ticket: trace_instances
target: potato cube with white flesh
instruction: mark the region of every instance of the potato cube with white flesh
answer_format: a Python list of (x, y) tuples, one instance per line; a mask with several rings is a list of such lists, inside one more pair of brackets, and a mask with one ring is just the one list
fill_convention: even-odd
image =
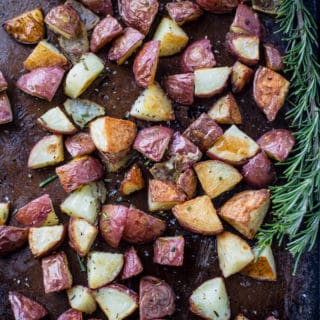
[(30, 228), (28, 237), (30, 249), (34, 257), (38, 258), (48, 254), (59, 246), (63, 241), (65, 237), (66, 233), (66, 227), (63, 225), (58, 225), (56, 226), (51, 226), (35, 228)]
[(79, 62), (75, 64), (66, 77), (65, 88), (64, 90), (66, 95), (72, 98), (76, 98), (82, 94), (91, 84), (99, 75), (104, 69), (104, 63), (99, 57), (92, 53), (87, 53), (82, 55)]
[(222, 136), (216, 140), (212, 147), (207, 151), (207, 155), (209, 158), (216, 159), (224, 161), (233, 165), (240, 165), (246, 163), (247, 161), (258, 153), (260, 149), (258, 144), (251, 138), (247, 134), (241, 131), (237, 126), (233, 125), (227, 130), (226, 130)]
[(144, 90), (141, 94), (137, 99), (131, 108), (130, 115), (138, 119), (157, 122), (160, 121), (170, 121), (175, 119), (173, 108), (171, 102), (165, 94), (159, 84), (155, 83)]
[(253, 239), (257, 231), (260, 227), (268, 210), (270, 203), (270, 191), (266, 189), (262, 189), (258, 190), (249, 190), (241, 192), (235, 195), (224, 204), (219, 211), (219, 216), (224, 220), (230, 224), (239, 232), (249, 239)]
[(219, 277), (212, 279), (208, 280), (203, 283), (195, 290), (193, 292), (189, 299), (190, 311), (201, 317), (201, 318), (213, 320), (229, 320), (231, 315), (230, 303), (223, 278)]
[(181, 51), (187, 44), (189, 40), (188, 36), (178, 24), (172, 20), (164, 16), (161, 21), (156, 30), (154, 34), (153, 40), (160, 40), (160, 50), (159, 57), (166, 56), (170, 56), (175, 54)]
[(62, 134), (73, 134), (77, 132), (77, 129), (67, 117), (61, 109), (60, 107), (56, 107), (51, 109), (50, 109), (46, 112), (40, 117), (37, 120), (40, 125), (47, 130), (53, 133)]
[(70, 306), (74, 309), (87, 314), (91, 314), (95, 311), (97, 306), (94, 298), (92, 294), (91, 290), (81, 285), (77, 285), (67, 290), (67, 294)]
[(84, 219), (76, 217), (71, 217), (69, 221), (68, 230), (69, 243), (70, 247), (76, 251), (79, 256), (83, 257), (87, 255), (92, 245), (95, 240), (98, 233), (98, 229), (94, 226), (90, 224)]
[(91, 289), (96, 289), (105, 285), (113, 281), (118, 275), (121, 271), (124, 263), (124, 259), (122, 254), (117, 253), (101, 252), (95, 251), (88, 254), (87, 263), (87, 268), (88, 284)]
[(127, 317), (133, 313), (138, 307), (138, 296), (135, 292), (128, 288), (122, 285), (118, 284), (112, 284), (93, 291), (93, 294), (98, 304), (109, 320), (121, 320)]
[(3, 202), (1, 203), (0, 204), (0, 225), (4, 225), (6, 222), (8, 218), (9, 214), (9, 203), (7, 202)]
[(252, 278), (259, 280), (276, 281), (277, 279), (277, 275), (275, 262), (271, 247), (267, 245), (263, 250), (259, 256), (259, 248), (252, 248), (256, 259), (242, 270), (241, 273)]
[(173, 207), (172, 211), (181, 226), (190, 232), (207, 235), (214, 235), (223, 232), (223, 227), (214, 207), (209, 197), (205, 195), (204, 196), (200, 196)]
[(74, 191), (62, 202), (60, 207), (63, 212), (73, 217), (78, 217), (87, 220), (90, 224), (94, 224), (96, 220), (98, 213), (100, 209), (100, 205), (105, 201), (107, 192), (103, 182), (93, 182), (78, 189)]
[(254, 255), (250, 247), (245, 240), (234, 234), (226, 231), (221, 234), (217, 235), (217, 250), (219, 262), (219, 265), (224, 277), (226, 278), (240, 271), (250, 263), (254, 260)]
[(216, 67), (214, 68), (205, 68), (199, 69), (194, 71), (195, 92), (195, 96), (202, 98), (208, 98), (220, 93), (221, 93), (227, 84), (229, 77), (231, 73), (231, 67)]
[(64, 154), (63, 139), (62, 135), (54, 134), (52, 135), (43, 137), (40, 141), (38, 141), (32, 149), (29, 156), (28, 161), (28, 167), (32, 169), (36, 169), (56, 165), (64, 160)]
[(195, 170), (202, 187), (206, 194), (211, 198), (215, 198), (224, 192), (230, 190), (242, 180), (242, 175), (233, 167), (221, 161), (215, 160), (209, 160), (194, 164), (194, 170)]
[(231, 77), (232, 91), (233, 93), (237, 93), (243, 90), (244, 87), (252, 80), (254, 73), (252, 69), (238, 61), (233, 65), (232, 70)]

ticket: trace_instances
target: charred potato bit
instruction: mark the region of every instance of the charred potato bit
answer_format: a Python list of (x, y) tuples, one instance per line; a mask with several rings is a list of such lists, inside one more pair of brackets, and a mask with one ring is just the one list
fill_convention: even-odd
[(121, 276), (121, 279), (124, 280), (128, 279), (139, 274), (143, 271), (143, 267), (140, 259), (134, 247), (131, 247), (125, 251), (124, 256), (124, 265)]
[(4, 225), (6, 222), (9, 216), (9, 206), (10, 206), (8, 202), (0, 202), (0, 225)]
[(241, 91), (245, 86), (247, 84), (252, 80), (254, 74), (253, 70), (248, 67), (240, 62), (238, 61), (233, 65), (232, 69), (231, 78), (232, 89), (233, 93), (237, 93)]
[(81, 0), (81, 2), (91, 10), (96, 13), (102, 16), (113, 15), (113, 6), (111, 0)]
[(81, 285), (77, 285), (67, 290), (67, 293), (70, 306), (74, 309), (80, 312), (83, 312), (87, 314), (91, 314), (95, 311), (97, 306), (94, 298), (92, 294), (91, 290)]
[(134, 164), (130, 169), (130, 170), (126, 172), (125, 176), (120, 185), (120, 190), (121, 194), (125, 195), (129, 195), (144, 188), (145, 187), (145, 183), (143, 177), (142, 172), (138, 164)]
[(230, 12), (235, 8), (237, 7), (240, 1), (238, 0), (197, 0), (196, 2), (205, 10), (210, 12), (217, 13), (225, 13)]
[(16, 251), (21, 248), (27, 243), (28, 239), (28, 234), (29, 230), (27, 229), (14, 227), (12, 226), (1, 225), (0, 228), (0, 256), (3, 256)]
[(187, 195), (188, 199), (190, 199), (196, 194), (197, 184), (197, 178), (193, 169), (190, 168), (180, 174), (177, 179), (176, 182), (177, 187), (181, 190)]
[(195, 3), (191, 1), (185, 0), (187, 1), (174, 2), (170, 2), (166, 4), (166, 9), (171, 19), (175, 21), (178, 25), (182, 25), (185, 23), (196, 20), (203, 14), (203, 12), (199, 6)]
[(266, 64), (266, 67), (272, 70), (276, 71), (280, 71), (284, 69), (284, 66), (283, 59), (279, 50), (272, 44), (265, 44), (263, 45), (264, 49), (264, 52)]
[(0, 92), (1, 92), (7, 89), (8, 85), (8, 84), (2, 72), (0, 70)]
[(80, 132), (75, 135), (66, 138), (65, 143), (65, 147), (72, 157), (77, 157), (90, 154), (96, 150), (96, 148), (91, 138), (90, 134), (89, 134), (85, 132)]
[(0, 92), (0, 125), (3, 124), (5, 124), (13, 121), (13, 116), (10, 102), (8, 97), (6, 93), (4, 92)]

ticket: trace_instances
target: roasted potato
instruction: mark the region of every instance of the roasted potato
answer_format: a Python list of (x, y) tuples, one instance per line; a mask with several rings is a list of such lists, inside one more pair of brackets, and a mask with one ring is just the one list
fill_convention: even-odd
[(131, 247), (125, 251), (124, 256), (124, 266), (122, 270), (121, 276), (121, 280), (125, 280), (130, 278), (139, 274), (143, 271), (143, 267), (140, 259), (134, 247)]
[(160, 41), (156, 41), (152, 40), (144, 44), (144, 45), (140, 51), (136, 56), (133, 65), (133, 70), (136, 82), (140, 87), (146, 88), (153, 83), (155, 78), (159, 57)]
[[(118, 275), (121, 271), (124, 263), (123, 255), (118, 253), (114, 253), (95, 251), (89, 253), (87, 260), (87, 270), (88, 284), (91, 289), (96, 289), (105, 285), (113, 281)], [(95, 298), (97, 296), (94, 294)]]
[(96, 148), (91, 138), (90, 134), (89, 134), (85, 132), (80, 132), (75, 135), (66, 138), (65, 143), (65, 147), (72, 157), (77, 157), (90, 154), (95, 151)]
[(173, 108), (171, 102), (165, 94), (161, 88), (158, 83), (155, 82), (143, 91), (132, 106), (131, 108), (130, 115), (135, 118), (143, 120), (156, 122), (161, 121), (170, 121), (175, 119)]
[(25, 226), (29, 227), (52, 226), (58, 224), (59, 220), (56, 214), (51, 200), (49, 194), (45, 194), (28, 203), (24, 206), (20, 208), (17, 212), (14, 217), (16, 221)]
[(70, 306), (74, 309), (87, 314), (91, 314), (95, 311), (97, 306), (94, 298), (92, 294), (91, 290), (81, 285), (77, 285), (67, 290), (67, 294)]
[(191, 232), (206, 235), (214, 235), (223, 232), (223, 227), (218, 217), (215, 209), (209, 197), (205, 195), (203, 196), (199, 196), (195, 198), (173, 207), (172, 211), (174, 215), (177, 219), (180, 225), (187, 230)]
[(23, 13), (20, 15), (4, 22), (3, 25), (4, 30), (16, 40), (19, 42), (27, 44), (34, 44), (40, 41), (44, 38), (45, 34), (45, 28), (43, 14), (41, 8), (36, 8), (36, 9)]
[(43, 258), (42, 261), (43, 281), (45, 293), (49, 293), (56, 292), (71, 288), (73, 279), (72, 278), (72, 274), (70, 273), (69, 266), (66, 254), (62, 250), (56, 254)]
[(265, 44), (263, 45), (264, 49), (265, 60), (266, 62), (266, 67), (272, 70), (276, 71), (280, 71), (284, 69), (284, 65), (282, 56), (279, 50), (272, 44)]
[(238, 6), (238, 5), (240, 1), (238, 0), (197, 0), (196, 2), (205, 10), (210, 12), (219, 13), (226, 13), (231, 11)]
[(230, 303), (228, 295), (226, 290), (224, 281), (222, 277), (218, 277), (213, 279), (208, 280), (203, 283), (197, 288), (195, 289), (189, 299), (189, 310), (202, 318), (206, 319), (219, 320), (229, 320), (231, 315)]
[(175, 165), (174, 160), (170, 158), (168, 161), (161, 162), (159, 163), (155, 163), (149, 170), (153, 178), (160, 180), (169, 181), (173, 183), (177, 183), (176, 182), (181, 173), (181, 168), (177, 168)]
[(259, 148), (258, 144), (236, 126), (232, 125), (229, 129), (225, 131), (223, 135), (219, 138), (216, 141), (213, 145), (207, 152), (208, 157), (224, 161), (233, 165), (240, 165), (245, 163), (251, 158), (259, 152)]
[(242, 314), (238, 314), (234, 320), (250, 320)]
[(259, 138), (257, 142), (262, 150), (270, 157), (280, 162), (284, 161), (290, 153), (295, 143), (295, 138), (293, 134), (289, 130), (283, 129), (274, 129), (267, 132)]
[(129, 195), (144, 188), (145, 186), (144, 178), (143, 177), (142, 172), (139, 166), (135, 163), (130, 169), (130, 170), (126, 172), (124, 179), (121, 182), (119, 190), (120, 190), (121, 194), (125, 195)]
[[(259, 0), (252, 0), (252, 5), (254, 10), (262, 12), (267, 14), (271, 14), (276, 15), (278, 11), (278, 7), (280, 4), (282, 0), (273, 0), (269, 1)], [(268, 319), (271, 320), (273, 319)]]
[(96, 13), (102, 16), (113, 15), (113, 6), (111, 0), (81, 0), (81, 2), (91, 10)]
[(199, 69), (194, 71), (195, 81), (195, 96), (202, 98), (208, 98), (220, 93), (221, 93), (227, 84), (229, 77), (231, 73), (231, 67), (216, 67), (214, 68), (205, 68)]
[(2, 72), (0, 70), (0, 92), (4, 91), (8, 88), (8, 84)]
[(254, 99), (258, 106), (265, 114), (268, 120), (271, 121), (275, 120), (276, 116), (278, 112), (284, 104), (287, 95), (289, 90), (290, 82), (285, 79), (284, 77), (272, 70), (265, 67), (260, 66), (257, 70), (255, 74), (253, 91), (254, 95)]
[(106, 17), (98, 23), (94, 29), (91, 38), (90, 45), (90, 49), (93, 53), (97, 52), (107, 44), (122, 33), (123, 29), (120, 23), (113, 17), (109, 15)]
[(114, 173), (127, 166), (134, 154), (132, 150), (124, 150), (124, 151), (117, 153), (113, 154), (111, 153), (99, 152), (100, 157), (105, 165), (108, 173), (109, 172)]
[(10, 102), (6, 92), (0, 92), (0, 124), (4, 124), (7, 123), (12, 122), (13, 118), (13, 116)]
[(6, 222), (9, 216), (9, 202), (0, 202), (0, 225), (4, 225)]
[(253, 77), (254, 72), (250, 68), (238, 61), (233, 65), (232, 70), (231, 77), (232, 91), (235, 93), (242, 91), (245, 86), (245, 85), (249, 83)]
[(77, 310), (71, 308), (64, 312), (59, 316), (57, 320), (83, 320), (83, 317), (81, 312)]
[(172, 20), (164, 16), (161, 21), (156, 30), (153, 37), (153, 40), (160, 40), (160, 54), (159, 52), (160, 57), (173, 55), (181, 51), (187, 44), (189, 39), (187, 34)]
[(190, 168), (181, 173), (177, 178), (176, 182), (176, 186), (186, 194), (188, 199), (190, 199), (195, 195), (197, 187), (197, 178), (193, 169)]
[(14, 227), (12, 226), (1, 225), (0, 228), (0, 256), (2, 256), (16, 251), (22, 247), (27, 243), (28, 239), (28, 229)]
[(166, 4), (166, 9), (171, 19), (175, 21), (177, 24), (181, 26), (185, 23), (196, 20), (203, 14), (203, 12), (199, 6), (195, 3), (191, 1), (185, 0), (186, 1), (174, 2), (170, 2)]
[(136, 29), (128, 27), (124, 30), (123, 34), (114, 41), (108, 53), (108, 59), (112, 61), (116, 61), (118, 65), (122, 65), (137, 49), (141, 45), (144, 38), (144, 35)]
[(217, 251), (218, 255), (219, 265), (224, 277), (226, 278), (242, 270), (246, 266), (254, 260), (254, 255), (250, 247), (245, 240), (234, 234), (225, 230), (222, 234), (217, 235)]
[(206, 194), (211, 198), (215, 198), (224, 192), (230, 190), (242, 180), (241, 174), (233, 167), (221, 161), (215, 160), (209, 160), (201, 162), (194, 164), (194, 170), (195, 170), (202, 187)]

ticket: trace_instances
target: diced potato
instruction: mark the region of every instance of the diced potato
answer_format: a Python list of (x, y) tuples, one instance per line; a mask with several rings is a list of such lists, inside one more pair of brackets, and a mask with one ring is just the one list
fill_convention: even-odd
[(173, 207), (172, 211), (181, 226), (190, 231), (195, 233), (207, 235), (214, 235), (223, 232), (223, 227), (218, 216), (214, 207), (209, 197), (204, 195), (185, 202), (177, 205)]
[(188, 199), (189, 199), (193, 198), (196, 193), (197, 187), (197, 178), (195, 173), (193, 169), (190, 168), (180, 174), (177, 179), (176, 182), (177, 187), (180, 189), (187, 195)]
[(91, 290), (81, 285), (77, 285), (67, 290), (67, 294), (70, 306), (74, 309), (87, 314), (91, 314), (95, 311), (97, 306), (94, 298), (92, 294)]
[(149, 121), (156, 121), (154, 122), (163, 121), (170, 121), (175, 119), (173, 108), (171, 102), (167, 97), (161, 88), (158, 83), (154, 83), (144, 90), (141, 94), (137, 99), (131, 108), (130, 115), (138, 119)]
[(203, 12), (199, 6), (195, 3), (191, 1), (185, 0), (187, 1), (171, 2), (167, 3), (166, 5), (166, 9), (171, 19), (175, 21), (177, 24), (181, 26), (185, 23), (196, 20), (203, 14)]
[(262, 12), (267, 14), (271, 14), (276, 15), (278, 11), (278, 7), (283, 0), (273, 0), (269, 1), (257, 0), (252, 0), (252, 5), (254, 10)]
[(74, 191), (61, 203), (60, 207), (63, 212), (73, 217), (78, 217), (87, 220), (90, 224), (94, 224), (96, 220), (98, 213), (100, 209), (100, 205), (105, 201), (107, 192), (103, 182), (93, 182), (82, 187)]
[(225, 131), (223, 135), (219, 138), (216, 141), (213, 145), (207, 152), (208, 157), (221, 160), (234, 165), (240, 165), (245, 163), (251, 158), (259, 152), (259, 147), (257, 143), (233, 124), (229, 129)]
[(160, 50), (159, 57), (166, 56), (170, 56), (175, 54), (181, 51), (187, 44), (189, 39), (187, 34), (172, 20), (164, 16), (161, 21), (156, 30), (154, 34), (153, 40), (160, 40)]
[(218, 123), (223, 124), (242, 124), (242, 117), (238, 106), (236, 101), (231, 93), (228, 93), (228, 94), (222, 97), (215, 102), (210, 110), (209, 109), (208, 115)]
[(194, 170), (195, 170), (202, 187), (206, 194), (211, 198), (215, 198), (224, 192), (230, 190), (242, 180), (241, 174), (233, 167), (221, 161), (215, 160), (210, 160), (206, 161), (200, 162), (194, 165)]
[(250, 247), (245, 240), (234, 234), (226, 231), (221, 234), (217, 235), (217, 250), (219, 262), (219, 265), (224, 277), (226, 278), (238, 272), (254, 260), (254, 255)]
[(212, 279), (208, 280), (203, 283), (195, 290), (193, 292), (189, 299), (190, 311), (201, 317), (201, 318), (213, 320), (229, 320), (231, 315), (230, 303), (223, 278), (219, 277)]
[(9, 216), (9, 203), (7, 202), (1, 202), (0, 205), (0, 225), (4, 225), (6, 222)]
[(71, 308), (61, 314), (58, 318), (57, 320), (83, 320), (82, 312), (79, 311)]
[(237, 7), (240, 1), (241, 0), (197, 0), (196, 2), (205, 10), (211, 12), (220, 14), (223, 13), (231, 12), (233, 9)]
[(55, 226), (51, 226), (35, 228), (30, 228), (28, 237), (30, 249), (34, 257), (38, 258), (44, 256), (48, 254), (59, 246), (63, 241), (65, 237), (66, 233), (66, 227), (63, 225), (59, 225)]
[(254, 73), (252, 69), (238, 61), (233, 65), (232, 70), (231, 77), (232, 91), (235, 93), (242, 91), (246, 84), (247, 84), (252, 80), (253, 76)]
[[(107, 169), (107, 172), (113, 173), (118, 171), (123, 168), (127, 166), (131, 159), (134, 154), (131, 150), (125, 150), (125, 152), (121, 152), (119, 153), (123, 155), (121, 157), (117, 157), (118, 153), (114, 154), (99, 152), (101, 158), (105, 165)], [(110, 160), (110, 156), (115, 156), (115, 160)]]
[(28, 239), (28, 234), (29, 230), (26, 228), (19, 228), (11, 226), (4, 225), (0, 225), (0, 257), (11, 253), (16, 251), (21, 248), (27, 243)]
[(242, 314), (238, 314), (234, 320), (250, 320)]
[(194, 71), (195, 91), (195, 96), (202, 98), (208, 98), (213, 96), (222, 92), (226, 85), (227, 85), (228, 79), (231, 73), (231, 67), (216, 67), (214, 68), (206, 68), (198, 69)]
[(104, 69), (104, 63), (99, 57), (92, 53), (86, 53), (81, 57), (79, 62), (75, 64), (66, 77), (65, 88), (64, 90), (66, 95), (72, 98), (76, 98), (80, 96), (91, 84), (99, 75)]
[(111, 0), (81, 0), (82, 3), (91, 10), (97, 14), (102, 16), (113, 15), (113, 6)]
[(13, 116), (10, 102), (6, 92), (1, 92), (0, 95), (0, 124), (3, 124), (11, 122), (13, 120)]
[(284, 66), (283, 59), (280, 52), (273, 44), (268, 43), (263, 45), (264, 49), (265, 60), (266, 62), (266, 67), (275, 71), (280, 71), (284, 69)]
[(7, 81), (5, 77), (1, 71), (0, 69), (0, 92), (7, 90), (8, 86), (8, 85)]
[(101, 252), (95, 251), (88, 254), (87, 263), (87, 268), (88, 284), (91, 289), (96, 289), (105, 285), (113, 281), (117, 277), (121, 270), (123, 266), (124, 260), (122, 254), (117, 253)]
[(139, 274), (143, 271), (143, 266), (139, 257), (134, 247), (130, 247), (125, 251), (124, 256), (124, 266), (122, 270), (121, 276), (121, 280), (125, 280), (135, 276)]
[(120, 192), (124, 195), (129, 195), (144, 188), (145, 187), (145, 183), (142, 174), (142, 172), (138, 164), (134, 164), (130, 169), (130, 170), (126, 172), (125, 176), (120, 185)]
[(91, 138), (90, 134), (89, 134), (85, 132), (80, 132), (75, 135), (68, 137), (65, 141), (65, 147), (72, 157), (77, 157), (90, 154), (96, 150), (96, 148)]

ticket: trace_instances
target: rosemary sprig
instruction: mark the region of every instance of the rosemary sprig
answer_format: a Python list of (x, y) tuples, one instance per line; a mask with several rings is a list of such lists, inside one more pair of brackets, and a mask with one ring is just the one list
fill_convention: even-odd
[(59, 177), (55, 174), (51, 176), (43, 181), (39, 183), (39, 187), (43, 188), (44, 187), (48, 184), (55, 180), (55, 179)]
[(264, 225), (257, 234), (258, 246), (261, 250), (275, 240), (280, 244), (284, 239), (288, 239), (287, 248), (295, 258), (294, 273), (296, 272), (299, 261), (303, 253), (312, 249), (317, 237), (320, 219), (320, 142), (319, 144), (320, 130), (319, 99), (320, 75), (320, 69), (317, 59), (317, 26), (313, 18), (305, 6), (302, 0), (283, 0), (278, 9), (277, 19), (280, 25), (279, 32), (283, 33), (287, 42), (287, 52), (284, 58), (286, 66), (285, 72), (291, 76), (290, 94), (288, 100), (292, 106), (286, 115), (296, 138), (296, 144), (291, 157), (279, 165), (284, 165), (285, 169), (282, 178), (283, 184), (271, 187), (272, 199), (272, 222)]
[(86, 267), (84, 262), (84, 258), (79, 256), (77, 253), (77, 259), (80, 267), (80, 271), (82, 272), (86, 272)]

